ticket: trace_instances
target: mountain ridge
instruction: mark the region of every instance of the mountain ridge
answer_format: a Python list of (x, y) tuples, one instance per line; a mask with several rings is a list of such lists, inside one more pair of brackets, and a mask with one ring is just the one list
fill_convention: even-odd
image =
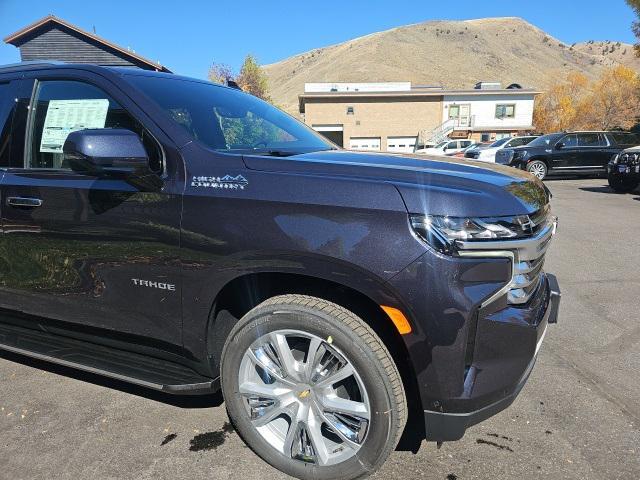
[(593, 41), (571, 44), (565, 43), (519, 17), (497, 17), (469, 20), (436, 20), (395, 27), (342, 42), (310, 50), (264, 66), (269, 82), (271, 95), (275, 103), (291, 113), (297, 114), (298, 97), (304, 90), (304, 82), (355, 82), (410, 81), (414, 84), (427, 84), (440, 85), (448, 89), (470, 88), (479, 81), (499, 81), (506, 85), (515, 82), (536, 89), (544, 89), (572, 70), (580, 71), (590, 78), (596, 78), (604, 68), (622, 64), (640, 71), (640, 59), (635, 57), (632, 45), (614, 41)]

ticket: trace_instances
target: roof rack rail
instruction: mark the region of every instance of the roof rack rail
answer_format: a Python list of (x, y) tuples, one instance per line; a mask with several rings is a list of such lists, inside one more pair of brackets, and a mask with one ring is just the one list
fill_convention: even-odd
[(54, 65), (62, 65), (66, 64), (66, 62), (51, 60), (34, 60), (30, 61), (26, 61), (10, 64), (0, 65), (0, 71), (5, 70), (14, 69), (27, 66), (36, 66), (43, 65), (41, 66)]

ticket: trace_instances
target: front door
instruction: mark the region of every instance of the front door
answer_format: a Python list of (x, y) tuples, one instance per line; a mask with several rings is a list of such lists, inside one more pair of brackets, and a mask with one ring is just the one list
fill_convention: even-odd
[[(181, 345), (179, 231), (182, 185), (172, 180), (165, 153), (167, 141), (137, 106), (114, 85), (101, 77), (87, 72), (69, 79), (69, 74), (31, 75), (35, 78), (23, 80), (13, 124), (11, 160), (1, 183), (3, 233), (0, 237), (0, 308), (25, 314), (30, 321), (55, 320), (54, 325), (71, 333), (105, 338), (104, 330), (110, 331), (109, 338), (148, 345), (155, 340), (160, 347)], [(126, 128), (140, 135), (150, 159), (150, 167), (157, 172), (142, 183), (130, 179), (76, 173), (69, 168), (62, 147), (69, 132), (83, 128)]]
[(470, 127), (470, 104), (456, 104), (449, 106), (449, 118), (455, 120), (455, 127)]
[(564, 171), (567, 172), (573, 170), (575, 165), (578, 149), (577, 138), (576, 134), (568, 134), (561, 138), (552, 148), (551, 158), (552, 162), (551, 167), (560, 173)]

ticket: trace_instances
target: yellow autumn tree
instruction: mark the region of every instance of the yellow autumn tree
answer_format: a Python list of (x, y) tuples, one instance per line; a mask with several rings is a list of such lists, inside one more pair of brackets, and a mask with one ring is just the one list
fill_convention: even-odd
[(211, 82), (224, 84), (229, 80), (235, 81), (242, 90), (264, 100), (273, 103), (269, 93), (268, 82), (266, 74), (254, 55), (248, 54), (245, 58), (240, 70), (239, 74), (235, 74), (232, 68), (225, 64), (217, 63), (213, 63), (210, 68), (208, 73), (208, 77)]
[(537, 97), (534, 108), (534, 124), (537, 130), (544, 133), (567, 130), (574, 128), (579, 115), (585, 108), (583, 99), (584, 93), (589, 87), (589, 80), (585, 75), (578, 72), (570, 72), (563, 81), (552, 86), (544, 93)]
[(548, 133), (556, 131), (597, 129), (608, 130), (616, 128), (629, 129), (637, 123), (640, 107), (640, 78), (634, 70), (623, 66), (618, 66), (604, 71), (598, 80), (591, 81), (584, 75), (578, 72), (570, 72), (563, 81), (551, 86), (548, 90), (537, 98), (534, 109), (534, 125), (538, 131)]
[(590, 108), (583, 113), (582, 120), (587, 128), (607, 130), (618, 128), (628, 130), (636, 124), (640, 113), (640, 78), (634, 70), (624, 66), (618, 66), (603, 72), (602, 76), (593, 84), (590, 94), (587, 99)]

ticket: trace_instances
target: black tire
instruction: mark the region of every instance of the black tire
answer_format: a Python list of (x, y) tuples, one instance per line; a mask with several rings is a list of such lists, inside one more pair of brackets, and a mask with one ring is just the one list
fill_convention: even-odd
[(622, 193), (629, 193), (636, 189), (640, 185), (640, 181), (636, 180), (637, 179), (622, 178), (611, 175), (607, 177), (609, 185), (615, 192)]
[[(354, 479), (367, 476), (379, 469), (397, 445), (404, 428), (407, 416), (407, 404), (401, 377), (391, 356), (381, 340), (367, 324), (353, 313), (338, 305), (318, 298), (300, 295), (282, 295), (267, 300), (248, 312), (231, 331), (223, 349), (221, 370), (223, 394), (229, 416), (237, 431), (250, 448), (265, 461), (281, 471), (301, 479)], [(344, 354), (358, 373), (367, 391), (371, 409), (371, 417), (367, 434), (361, 447), (352, 457), (335, 465), (321, 466), (292, 459), (274, 448), (257, 431), (250, 419), (239, 393), (239, 369), (245, 352), (256, 339), (270, 331), (296, 329), (325, 338), (331, 337), (332, 344)]]
[(527, 172), (531, 173), (539, 179), (542, 180), (547, 177), (548, 169), (546, 163), (540, 160), (534, 160), (527, 163), (526, 168)]

